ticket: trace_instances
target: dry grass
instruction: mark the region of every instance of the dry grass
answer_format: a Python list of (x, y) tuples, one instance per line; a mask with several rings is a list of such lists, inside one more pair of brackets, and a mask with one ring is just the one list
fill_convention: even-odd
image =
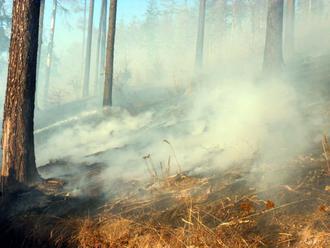
[[(170, 225), (167, 223), (158, 223), (155, 220), (156, 214), (161, 219), (160, 213), (152, 213), (149, 220), (139, 222), (136, 217), (133, 219), (103, 214), (93, 220), (89, 219), (82, 220), (77, 234), (75, 238), (80, 247), (192, 247), (297, 247), (329, 247), (329, 233), (323, 230), (318, 232), (315, 227), (312, 228), (310, 222), (315, 222), (324, 220), (324, 216), (313, 217), (313, 219), (304, 220), (300, 219), (298, 226), (288, 224), (294, 220), (289, 218), (288, 222), (281, 223), (285, 217), (275, 213), (257, 218), (248, 218), (240, 219), (236, 217), (230, 217), (231, 221), (212, 225), (207, 222), (208, 217), (212, 217), (216, 223), (219, 219), (221, 214), (223, 216), (229, 213), (229, 208), (234, 208), (227, 206), (227, 210), (222, 210), (222, 214), (206, 212), (205, 210), (200, 210), (196, 207), (191, 206), (185, 209), (185, 215), (177, 214), (175, 217), (181, 225)], [(305, 216), (305, 218), (309, 218), (313, 216)]]
[[(42, 213), (33, 215), (28, 218), (24, 215), (19, 221), (28, 223), (25, 235), (32, 240), (45, 240), (56, 247), (80, 247), (85, 248), (104, 247), (125, 248), (172, 247), (176, 248), (219, 247), (237, 248), (244, 247), (296, 247), (300, 248), (309, 247), (321, 248), (330, 247), (330, 212), (329, 177), (326, 170), (326, 160), (320, 157), (316, 158), (304, 156), (291, 163), (275, 169), (281, 171), (294, 171), (294, 177), (288, 177), (287, 181), (268, 186), (262, 190), (251, 187), (251, 182), (244, 181), (245, 175), (251, 173), (241, 166), (231, 168), (211, 177), (196, 177), (181, 173), (170, 176), (172, 170), (177, 166), (176, 162), (172, 166), (170, 158), (165, 166), (156, 167), (151, 160), (151, 156), (147, 156), (151, 179), (149, 183), (143, 186), (143, 194), (134, 194), (130, 191), (126, 196), (121, 194), (112, 198), (106, 204), (98, 205), (91, 214), (86, 214), (86, 208), (70, 201), (70, 197), (62, 199), (56, 206), (62, 208), (69, 207), (71, 213), (75, 211), (80, 212), (74, 216), (66, 215), (59, 217), (46, 215)], [(40, 189), (46, 188), (45, 192), (51, 195), (61, 185), (61, 181), (49, 180)], [(47, 208), (51, 208), (55, 202), (49, 201)], [(134, 189), (142, 184), (133, 184)], [(118, 186), (126, 187), (122, 181)], [(87, 205), (88, 211), (91, 205)]]
[[(267, 194), (274, 196), (275, 201), (266, 198), (262, 199), (259, 193), (236, 195), (227, 196), (222, 194), (224, 188), (219, 188), (207, 178), (195, 178), (181, 174), (160, 180), (149, 186), (151, 197), (143, 200), (138, 198), (120, 199), (103, 207), (99, 214), (91, 218), (81, 219), (74, 238), (79, 247), (220, 247), (315, 247), (319, 248), (330, 247), (330, 241), (329, 222), (330, 218), (329, 203), (330, 198), (326, 191), (310, 193), (312, 186), (308, 185), (307, 192), (301, 184), (294, 186), (283, 185), (272, 188)], [(301, 179), (307, 185), (307, 180), (311, 184), (319, 178), (307, 171)], [(318, 173), (324, 173), (321, 164)], [(225, 174), (224, 178), (229, 176)]]

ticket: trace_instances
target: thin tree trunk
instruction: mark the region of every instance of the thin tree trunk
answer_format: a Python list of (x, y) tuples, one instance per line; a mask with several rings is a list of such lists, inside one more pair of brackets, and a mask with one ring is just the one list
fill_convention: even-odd
[(113, 82), (114, 60), (114, 48), (115, 42), (116, 24), (117, 2), (117, 0), (110, 0), (109, 22), (108, 31), (107, 45), (106, 58), (105, 75), (104, 92), (103, 105), (104, 107), (111, 106), (112, 106), (112, 100)]
[(285, 40), (286, 50), (288, 57), (292, 57), (295, 47), (294, 48), (295, 34), (295, 0), (287, 0), (287, 14), (286, 31)]
[(104, 82), (105, 68), (106, 46), (107, 48), (107, 17), (108, 1), (106, 0), (105, 10), (105, 14), (104, 16), (102, 30), (101, 35), (102, 33), (101, 40), (100, 59), (100, 67), (101, 69), (100, 74), (102, 75), (101, 80), (98, 81)]
[(45, 0), (40, 0), (40, 6), (39, 25), (39, 30), (38, 41), (38, 45), (37, 64), (37, 82), (35, 100), (36, 107), (37, 109), (39, 105), (38, 96), (38, 91), (40, 83), (40, 64), (41, 52), (43, 40), (43, 30), (44, 14), (45, 4)]
[[(100, 80), (100, 65), (102, 69), (101, 59), (100, 61), (101, 53), (100, 55), (102, 48), (101, 50), (102, 42), (102, 37), (105, 36), (104, 30), (106, 30), (106, 16), (107, 10), (106, 12), (107, 6), (107, 0), (102, 0), (101, 8), (101, 12), (99, 24), (99, 30), (97, 43), (96, 62), (95, 79), (95, 83), (94, 94), (97, 95), (99, 91)], [(105, 25), (105, 29), (104, 27)]]
[(203, 64), (203, 60), (204, 44), (205, 23), (205, 18), (206, 4), (206, 0), (200, 0), (199, 12), (198, 31), (197, 37), (196, 52), (196, 58), (195, 65), (198, 70), (202, 68)]
[(84, 12), (83, 27), (83, 38), (82, 53), (83, 55), (85, 52), (86, 36), (86, 28), (87, 12), (87, 0), (84, 0)]
[[(81, 72), (83, 72), (85, 59), (85, 52), (86, 48), (85, 50), (86, 40), (86, 27), (87, 11), (87, 0), (84, 0), (84, 10), (83, 27), (83, 37), (82, 42), (83, 40), (82, 49), (82, 53), (81, 51), (82, 59), (81, 68)], [(81, 73), (82, 77), (81, 75), (81, 82), (83, 82), (83, 73)]]
[(4, 110), (2, 146), (2, 166), (1, 175), (4, 183), (14, 181), (27, 184), (31, 183), (39, 178), (35, 162), (34, 141), (33, 131), (34, 107), (36, 79), (38, 41), (38, 34), (40, 7), (40, 1), (30, 0), (13, 0), (12, 30), (9, 55), (9, 64), (6, 96)]
[(271, 74), (280, 72), (282, 70), (284, 62), (283, 61), (283, 16), (284, 0), (268, 0), (268, 9), (267, 26), (265, 47), (264, 54), (264, 62), (263, 66), (264, 74), (272, 73)]
[(93, 29), (94, 6), (94, 0), (90, 0), (89, 10), (88, 29), (87, 37), (86, 52), (85, 64), (84, 75), (83, 93), (83, 97), (87, 97), (89, 94), (89, 86), (90, 74), (91, 54), (92, 39)]
[(55, 30), (56, 19), (57, 9), (57, 0), (53, 0), (53, 5), (51, 18), (50, 37), (49, 43), (48, 46), (47, 63), (46, 72), (45, 84), (44, 93), (44, 104), (47, 105), (48, 101), (49, 85), (50, 81), (50, 77), (52, 65), (53, 55), (54, 40)]

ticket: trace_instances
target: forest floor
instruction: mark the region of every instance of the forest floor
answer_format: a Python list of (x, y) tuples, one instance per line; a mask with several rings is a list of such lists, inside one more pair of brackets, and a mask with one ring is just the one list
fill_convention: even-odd
[[(113, 194), (104, 196), (100, 176), (103, 164), (80, 165), (79, 179), (83, 176), (88, 177), (90, 183), (84, 189), (83, 196), (75, 196), (74, 189), (70, 187), (73, 181), (78, 179), (78, 175), (67, 175), (61, 179), (49, 179), (37, 185), (32, 189), (24, 190), (4, 199), (1, 205), (1, 244), (8, 244), (5, 247), (216, 247), (330, 247), (330, 176), (322, 149), (316, 150), (312, 154), (299, 157), (280, 166), (265, 168), (251, 174), (252, 161), (246, 161), (245, 166), (239, 165), (202, 176), (190, 176), (188, 172), (183, 172), (170, 176), (165, 168), (162, 174), (151, 174), (150, 180), (144, 181), (133, 180), (127, 181), (120, 180), (112, 182)], [(57, 161), (39, 169), (42, 174), (55, 168), (63, 170), (70, 163), (65, 161)], [(270, 184), (266, 178), (279, 173), (286, 174), (285, 179)], [(256, 182), (264, 186), (256, 188)]]
[[(235, 90), (233, 95), (225, 96), (225, 100), (234, 99), (225, 105), (217, 98), (211, 100), (212, 106), (206, 104), (199, 115), (194, 114), (197, 110), (190, 100), (200, 99), (203, 103), (204, 99), (198, 95), (183, 96), (179, 99), (170, 99), (170, 104), (160, 103), (161, 107), (150, 104), (155, 110), (153, 116), (135, 111), (132, 116), (119, 109), (114, 111), (110, 119), (104, 119), (103, 114), (96, 113), (62, 122), (37, 130), (35, 134), (37, 156), (44, 165), (37, 169), (45, 180), (31, 188), (23, 188), (0, 199), (0, 247), (151, 247), (232, 247), (310, 247), (321, 248), (330, 247), (330, 147), (324, 138), (323, 144), (315, 144), (310, 138), (311, 146), (301, 154), (289, 159), (277, 158), (276, 150), (283, 148), (272, 144), (265, 149), (274, 155), (272, 163), (261, 161), (253, 149), (247, 151), (253, 156), (240, 156), (244, 149), (237, 149), (235, 154), (218, 147), (219, 140), (213, 139), (219, 124), (226, 120), (229, 115), (218, 116), (219, 108), (227, 110), (226, 114), (234, 113), (220, 137), (231, 136), (230, 129), (242, 144), (257, 135), (259, 126), (249, 125), (251, 110), (241, 122), (245, 134), (251, 132), (251, 136), (241, 137), (244, 132), (237, 132), (237, 127), (229, 126), (236, 120), (241, 108), (249, 105), (249, 101), (235, 107), (237, 94), (242, 99), (249, 99), (250, 95), (240, 94)], [(299, 132), (299, 126), (323, 116), (315, 106), (307, 108), (305, 103), (303, 107), (306, 118), (286, 124), (281, 114), (267, 130), (272, 136), (265, 138), (266, 143), (279, 134), (286, 136), (284, 142), (290, 142), (291, 136), (282, 130), (298, 131), (298, 136), (308, 129)], [(270, 106), (280, 105), (279, 109), (289, 113), (286, 105), (278, 104), (279, 98), (271, 102), (266, 93), (265, 101), (257, 106), (266, 106), (267, 114)], [(172, 158), (155, 168), (152, 160), (159, 161), (156, 152), (169, 154), (169, 147)], [(137, 170), (148, 172), (147, 176), (132, 178), (121, 175), (122, 173), (135, 175)], [(224, 157), (232, 154), (236, 156), (232, 163), (224, 165)], [(179, 155), (185, 151), (183, 166), (178, 163), (175, 153)], [(164, 137), (176, 138), (176, 151)], [(312, 138), (316, 137), (322, 129), (316, 125)], [(322, 109), (328, 109), (329, 104), (322, 105)], [(187, 114), (187, 109), (192, 109), (192, 115)], [(269, 84), (266, 91), (261, 91), (261, 95), (269, 91)], [(319, 122), (329, 123), (330, 118)], [(161, 151), (165, 141), (166, 151)], [(203, 141), (211, 142), (204, 147)], [(203, 96), (209, 97), (209, 91)], [(252, 146), (248, 143), (244, 148)]]

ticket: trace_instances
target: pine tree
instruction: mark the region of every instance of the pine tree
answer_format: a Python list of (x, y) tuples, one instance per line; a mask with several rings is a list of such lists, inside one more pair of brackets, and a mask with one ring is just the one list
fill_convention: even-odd
[(9, 56), (9, 64), (6, 96), (4, 108), (2, 147), (2, 168), (1, 173), (3, 185), (13, 181), (28, 184), (35, 182), (39, 177), (36, 166), (35, 159), (33, 130), (34, 126), (34, 104), (35, 96), (36, 74), (38, 43), (38, 36), (40, 5), (40, 1), (30, 0), (13, 0), (12, 29)]
[(89, 10), (88, 27), (87, 37), (86, 46), (86, 51), (85, 56), (86, 54), (85, 61), (84, 78), (83, 89), (83, 96), (86, 97), (89, 95), (89, 88), (91, 60), (91, 52), (92, 42), (93, 28), (94, 8), (94, 0), (90, 0)]
[(284, 0), (268, 0), (268, 9), (267, 26), (265, 47), (264, 54), (264, 60), (263, 69), (265, 74), (273, 74), (281, 72), (284, 63), (283, 58), (283, 20)]
[(46, 70), (46, 74), (44, 90), (44, 105), (47, 105), (48, 101), (49, 86), (50, 82), (50, 77), (53, 61), (53, 53), (54, 43), (55, 29), (57, 13), (57, 9), (58, 5), (57, 0), (53, 0), (53, 2), (51, 18), (50, 37), (48, 45), (47, 59)]
[(117, 0), (110, 0), (109, 22), (108, 29), (107, 46), (106, 57), (105, 78), (104, 89), (103, 106), (106, 107), (112, 106), (112, 102), (113, 82), (114, 60), (114, 48), (115, 42), (116, 26), (117, 4)]
[(99, 30), (97, 42), (96, 62), (95, 77), (95, 82), (94, 93), (97, 95), (99, 91), (100, 75), (104, 68), (104, 55), (105, 51), (104, 46), (105, 46), (106, 28), (107, 7), (107, 0), (102, 0), (101, 9), (101, 13), (99, 23)]
[(204, 42), (205, 28), (206, 0), (200, 0), (199, 11), (198, 31), (197, 35), (196, 50), (196, 60), (195, 64), (197, 69), (201, 69), (201, 68), (203, 64)]

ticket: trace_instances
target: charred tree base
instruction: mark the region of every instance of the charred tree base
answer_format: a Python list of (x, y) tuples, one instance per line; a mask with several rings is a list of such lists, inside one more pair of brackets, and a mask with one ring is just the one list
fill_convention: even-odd
[(0, 193), (3, 198), (4, 197), (7, 195), (15, 193), (29, 190), (30, 186), (33, 186), (44, 181), (38, 173), (34, 178), (27, 183), (26, 184), (18, 181), (13, 177), (11, 176), (1, 176), (0, 179), (0, 186), (1, 184)]

